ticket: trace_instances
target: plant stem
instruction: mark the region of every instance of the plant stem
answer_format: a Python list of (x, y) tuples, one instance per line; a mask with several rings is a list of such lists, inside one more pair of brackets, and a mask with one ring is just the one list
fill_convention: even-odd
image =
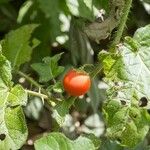
[[(33, 79), (24, 73), (20, 71), (17, 71), (18, 74), (23, 77), (36, 87), (42, 90), (40, 91), (45, 94), (43, 94), (41, 95), (44, 99), (45, 96), (45, 99), (48, 99), (53, 102), (59, 101), (58, 100), (50, 95), (49, 94), (46, 90), (42, 88), (42, 86)], [(36, 96), (40, 96), (39, 94), (41, 93), (34, 92), (30, 93), (32, 92), (28, 92), (28, 93), (33, 95), (34, 93)]]
[(28, 94), (39, 97), (46, 99), (48, 99), (48, 96), (43, 94), (32, 91), (28, 90), (25, 90)]
[(27, 80), (32, 84), (38, 88), (41, 88), (41, 85), (39, 84), (33, 79), (26, 74), (20, 71), (17, 71), (18, 74), (23, 77)]
[(24, 73), (20, 71), (17, 71), (18, 74), (23, 77), (36, 87), (40, 89), (41, 89), (41, 90), (44, 94), (49, 95), (46, 90), (42, 88), (40, 84), (38, 83), (33, 79)]
[(111, 46), (114, 47), (118, 44), (119, 44), (124, 30), (128, 16), (130, 9), (132, 5), (132, 0), (126, 0), (122, 13), (122, 15), (121, 15), (119, 24), (117, 32), (114, 40)]
[[(130, 9), (132, 5), (132, 0), (126, 0), (122, 13), (122, 15), (121, 15), (119, 24), (117, 32), (114, 40), (111, 46), (113, 48), (118, 44), (119, 44), (124, 30), (128, 16)], [(100, 64), (98, 64), (95, 68), (90, 74), (90, 75), (93, 79), (102, 69), (102, 65)]]

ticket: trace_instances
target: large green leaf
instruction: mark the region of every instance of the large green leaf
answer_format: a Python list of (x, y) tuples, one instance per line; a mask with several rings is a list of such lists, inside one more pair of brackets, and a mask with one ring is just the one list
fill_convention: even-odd
[(80, 64), (79, 63), (83, 65), (84, 64), (91, 63), (93, 62), (92, 55), (93, 50), (87, 37), (85, 34), (83, 34), (81, 30), (82, 23), (81, 19), (80, 21), (73, 19), (72, 20), (69, 33), (69, 48), (70, 52), (73, 65), (75, 65)]
[(0, 144), (0, 148), (3, 150), (8, 150), (10, 149), (15, 150), (20, 148), (25, 142), (27, 138), (28, 133), (27, 130), (26, 124), (25, 122), (25, 118), (21, 107), (19, 106), (18, 106), (14, 108), (7, 107), (9, 108), (4, 108), (0, 110), (1, 114), (0, 116), (1, 120), (0, 131), (0, 135), (3, 135), (4, 137), (4, 139), (1, 139)]
[[(28, 0), (29, 1), (25, 1), (20, 8), (17, 20), (19, 24), (25, 24), (33, 22), (37, 24), (40, 24), (40, 27), (39, 25), (37, 29), (36, 27), (36, 32), (34, 32), (33, 36), (37, 38), (40, 42), (40, 44), (36, 47), (34, 49), (32, 53), (32, 57), (31, 61), (33, 62), (37, 62), (43, 60), (41, 59), (49, 55), (51, 50), (50, 44), (51, 42), (50, 34), (51, 28), (49, 21), (49, 19), (45, 17), (45, 14), (40, 10), (38, 5), (36, 1)], [(54, 29), (53, 31), (55, 31)]]
[(106, 58), (103, 61), (105, 73), (107, 74), (108, 79), (120, 80), (121, 81), (127, 82), (131, 93), (135, 93), (138, 97), (139, 100), (142, 96), (147, 96), (145, 97), (150, 98), (150, 89), (148, 86), (150, 83), (149, 77), (150, 75), (150, 64), (149, 60), (150, 56), (149, 50), (150, 52), (150, 25), (146, 26), (146, 27), (138, 29), (133, 38), (126, 37), (126, 42), (119, 46), (117, 55), (112, 55), (111, 53), (107, 53), (103, 52), (99, 55)]
[(15, 30), (10, 32), (6, 35), (4, 40), (2, 42), (3, 53), (11, 63), (13, 69), (18, 69), (20, 66), (22, 64), (29, 61), (31, 58), (32, 51), (34, 47), (36, 47), (39, 43), (39, 41), (37, 40), (33, 40), (32, 45), (31, 47), (31, 40), (30, 42), (31, 35), (34, 30), (37, 26), (38, 25), (32, 24), (29, 25), (26, 25), (19, 28)]
[(62, 53), (60, 54), (58, 54), (52, 57), (46, 57), (43, 59), (43, 63), (35, 63), (30, 66), (38, 73), (40, 78), (39, 79), (40, 82), (47, 82), (52, 79), (53, 79), (59, 75), (59, 74), (63, 72), (64, 68), (62, 66), (58, 66), (58, 62), (61, 57)]
[(17, 86), (12, 87), (11, 76), (11, 69), (10, 64), (6, 59), (4, 56), (0, 55), (0, 71), (1, 69), (0, 76), (0, 138), (1, 136), (0, 145), (0, 149), (4, 150), (8, 150), (10, 149), (15, 150), (20, 148), (25, 142), (28, 134), (24, 115), (21, 107), (22, 105), (26, 105), (27, 101), (27, 94), (24, 90), (20, 85), (15, 85)]
[(139, 29), (135, 33), (133, 38), (127, 37), (126, 36), (124, 44), (119, 45), (117, 49), (116, 48), (117, 53), (115, 54), (102, 51), (99, 56), (103, 64), (104, 70), (106, 76), (105, 81), (111, 86), (107, 93), (108, 95), (108, 100), (104, 106), (104, 111), (106, 116), (107, 130), (107, 135), (111, 138), (119, 141), (123, 145), (130, 147), (134, 147), (135, 145), (143, 140), (149, 129), (149, 121), (147, 117), (147, 113), (146, 108), (140, 106), (140, 101), (143, 96), (148, 100), (150, 99), (150, 87), (149, 89), (150, 81), (150, 25)]
[(42, 139), (37, 140), (34, 145), (36, 150), (55, 150), (53, 149), (58, 150), (78, 150), (76, 149), (84, 150), (88, 150), (86, 149), (92, 150), (96, 150), (97, 148), (97, 143), (95, 148), (95, 146), (92, 141), (92, 140), (89, 139), (85, 137), (80, 136), (80, 137), (73, 141), (70, 140), (63, 135), (64, 134), (58, 133), (51, 133), (46, 136), (41, 138)]

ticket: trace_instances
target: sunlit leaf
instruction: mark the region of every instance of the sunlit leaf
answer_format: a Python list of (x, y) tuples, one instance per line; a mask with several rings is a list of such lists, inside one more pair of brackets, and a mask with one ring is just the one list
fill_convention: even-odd
[(78, 150), (76, 149), (85, 150), (89, 149), (92, 150), (96, 150), (97, 148), (97, 143), (95, 148), (95, 146), (92, 142), (92, 140), (88, 138), (80, 136), (80, 137), (73, 141), (70, 140), (63, 135), (64, 134), (53, 132), (55, 133), (51, 133), (46, 136), (41, 138), (42, 139), (37, 140), (34, 145), (36, 150), (42, 150), (40, 149), (47, 150), (47, 149), (51, 150), (55, 149), (56, 150)]
[(11, 78), (11, 69), (10, 64), (6, 58), (4, 56), (0, 55), (0, 70), (2, 71), (0, 74), (0, 134), (3, 138), (0, 141), (0, 148), (3, 149), (13, 149), (11, 150), (19, 149), (25, 142), (27, 138), (28, 133), (27, 131), (27, 127), (25, 122), (25, 118), (21, 107), (22, 105), (26, 105), (27, 101), (27, 94), (23, 88), (22, 89), (21, 85), (12, 86)]
[(124, 146), (133, 147), (143, 140), (149, 129), (149, 120), (146, 116), (146, 108), (140, 107), (139, 103), (141, 98), (144, 97), (148, 100), (150, 99), (150, 87), (149, 89), (150, 81), (150, 60), (149, 62), (150, 54), (150, 47), (149, 43), (150, 37), (150, 25), (139, 29), (134, 33), (133, 39), (128, 37), (123, 44), (119, 45), (116, 54), (104, 52), (104, 51), (100, 52), (99, 57), (100, 61), (102, 61), (106, 78), (105, 77), (106, 82), (111, 86), (107, 93), (108, 95), (108, 99), (104, 106), (104, 110), (106, 118), (107, 128), (107, 135), (112, 139), (117, 140)]
[(4, 40), (2, 42), (3, 53), (11, 63), (13, 69), (18, 69), (22, 63), (23, 65), (24, 63), (29, 61), (31, 58), (32, 51), (34, 47), (36, 47), (39, 43), (40, 42), (36, 40), (36, 43), (34, 39), (34, 45), (31, 46), (31, 43), (33, 42), (30, 41), (31, 35), (34, 30), (37, 26), (38, 25), (32, 24), (28, 25), (26, 25), (19, 28), (10, 32), (6, 35)]

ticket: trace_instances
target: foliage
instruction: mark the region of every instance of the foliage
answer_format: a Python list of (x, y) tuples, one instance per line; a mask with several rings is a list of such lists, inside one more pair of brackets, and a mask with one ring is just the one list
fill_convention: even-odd
[(33, 68), (37, 73), (38, 71), (39, 77), (40, 75), (39, 82), (47, 82), (51, 80), (52, 79), (56, 78), (59, 74), (63, 72), (64, 68), (60, 66), (59, 67), (57, 63), (61, 56), (61, 54), (58, 54), (54, 56), (50, 58), (51, 57), (47, 57), (43, 58), (43, 62), (45, 63), (35, 63), (30, 66)]
[(4, 40), (3, 42), (2, 40), (2, 45), (3, 53), (11, 63), (13, 69), (17, 69), (21, 66), (20, 65), (26, 62), (30, 61), (32, 52), (32, 49), (38, 45), (38, 41), (34, 39), (33, 44), (32, 42), (32, 47), (30, 46), (29, 39), (31, 38), (31, 34), (33, 31), (37, 26), (38, 25), (25, 25), (27, 26), (23, 26), (18, 29), (14, 31), (9, 32), (6, 36)]
[[(35, 142), (35, 149), (37, 150), (44, 149), (42, 148), (47, 149), (59, 149), (57, 150), (63, 149), (70, 150), (74, 150), (78, 149), (85, 150), (89, 148), (89, 149), (93, 150), (97, 149), (97, 143), (95, 146), (94, 143), (91, 142), (93, 141), (85, 137), (80, 136), (77, 140), (72, 141), (67, 138), (62, 134), (60, 133), (54, 133), (56, 132), (52, 133), (48, 135), (47, 136), (40, 139)], [(51, 141), (48, 143), (47, 145), (47, 141)]]
[(6, 58), (1, 54), (0, 57), (0, 68), (1, 72), (0, 77), (0, 102), (1, 112), (0, 116), (1, 120), (0, 129), (0, 134), (3, 138), (1, 139), (0, 144), (1, 149), (17, 149), (21, 147), (24, 143), (26, 140), (28, 134), (27, 127), (25, 122), (25, 118), (21, 106), (26, 105), (27, 101), (27, 93), (26, 93), (21, 85), (15, 85), (13, 88), (11, 72), (11, 68), (10, 64)]
[[(138, 1), (126, 0), (61, 0), (28, 0), (24, 1), (2, 0), (0, 2), (0, 113), (0, 149), (5, 150), (30, 149), (30, 148), (38, 150), (44, 149), (73, 150), (81, 149), (85, 150), (106, 149), (130, 150), (149, 149), (149, 133), (150, 117), (149, 112), (150, 86), (150, 40), (149, 9), (150, 7), (149, 0)], [(67, 71), (73, 68), (86, 71), (90, 75), (92, 83), (91, 87), (88, 93), (79, 97), (73, 97), (67, 94), (64, 90), (62, 82), (64, 76)]]
[[(140, 106), (140, 100), (143, 96), (149, 99), (149, 90), (148, 86), (149, 78), (149, 65), (150, 65), (148, 60), (149, 56), (149, 43), (150, 33), (149, 35), (150, 30), (150, 26), (148, 26), (138, 29), (135, 33), (133, 38), (127, 37), (125, 38), (125, 42), (118, 46), (117, 53), (115, 54), (102, 51), (100, 52), (99, 57), (103, 64), (104, 71), (106, 76), (106, 80), (111, 84), (109, 91), (108, 101), (104, 107), (105, 112), (107, 117), (107, 133), (109, 137), (119, 139), (122, 145), (125, 145), (133, 147), (139, 142), (143, 140), (149, 129), (149, 118), (146, 118), (146, 109)], [(111, 82), (114, 81), (115, 85)], [(130, 136), (127, 134), (130, 133)]]

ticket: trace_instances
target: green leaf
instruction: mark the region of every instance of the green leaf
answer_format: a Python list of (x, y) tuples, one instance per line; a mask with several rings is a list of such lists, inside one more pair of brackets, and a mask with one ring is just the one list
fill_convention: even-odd
[(81, 30), (82, 23), (81, 19), (80, 21), (73, 19), (72, 20), (69, 33), (69, 48), (71, 55), (71, 57), (73, 65), (84, 64), (88, 64), (93, 62), (91, 52), (93, 52), (93, 50), (87, 37), (85, 34), (83, 34)]
[(139, 44), (143, 47), (149, 47), (150, 45), (150, 25), (147, 25), (147, 26), (140, 28), (136, 31), (133, 38), (138, 42), (139, 42)]
[(55, 133), (51, 133), (46, 136), (41, 138), (42, 139), (37, 140), (34, 145), (36, 150), (48, 150), (46, 149), (51, 150), (75, 150), (79, 149), (82, 150), (86, 150), (88, 149), (93, 150), (97, 149), (94, 145), (91, 140), (85, 137), (79, 136), (76, 140), (72, 141), (64, 136), (63, 134), (54, 132)]
[(54, 107), (53, 112), (53, 117), (57, 122), (60, 126), (62, 126), (65, 120), (65, 116), (69, 113), (69, 109), (73, 104), (76, 98), (77, 97), (71, 97), (67, 99), (62, 101), (63, 102), (60, 102)]
[(87, 4), (89, 2), (86, 0), (78, 0), (78, 4), (79, 4), (78, 8), (79, 12), (79, 16), (84, 17), (82, 18), (86, 18), (90, 20), (94, 20), (92, 19), (94, 18), (92, 12), (93, 14), (92, 9), (92, 4), (91, 2), (89, 8)]
[(107, 139), (104, 138), (101, 145), (100, 150), (124, 150), (124, 148), (123, 147), (119, 145), (120, 144), (116, 142), (111, 140)]
[(150, 87), (149, 89), (150, 81), (150, 60), (149, 62), (150, 54), (150, 25), (139, 29), (135, 33), (133, 38), (127, 37), (124, 43), (118, 46), (116, 54), (105, 52), (104, 51), (100, 52), (99, 57), (103, 64), (104, 72), (106, 76), (105, 80), (110, 86), (109, 90), (107, 91), (108, 99), (104, 105), (104, 109), (105, 117), (107, 125), (107, 136), (114, 140), (118, 140), (123, 146), (132, 147), (136, 146), (140, 142), (144, 139), (149, 129), (149, 118), (147, 113), (146, 115), (146, 108), (140, 107), (139, 103), (141, 98), (144, 97), (150, 100)]
[(28, 12), (29, 11), (30, 11), (31, 6), (32, 8), (33, 2), (32, 0), (29, 0), (25, 1), (25, 2), (21, 7), (18, 13), (18, 15), (17, 22), (20, 23), (22, 22), (25, 16)]
[(58, 54), (52, 57), (46, 57), (43, 59), (43, 63), (35, 63), (30, 66), (39, 74), (39, 81), (42, 82), (47, 82), (51, 80), (52, 79), (53, 79), (62, 73), (64, 69), (64, 67), (60, 66), (58, 66), (58, 62), (61, 57), (62, 53)]
[(128, 45), (129, 47), (128, 48), (132, 50), (134, 52), (136, 52), (138, 49), (140, 45), (139, 44), (137, 41), (130, 37), (125, 37), (125, 41)]
[(99, 8), (100, 10), (100, 8), (103, 9), (108, 12), (109, 8), (109, 0), (104, 0), (106, 1), (102, 0), (94, 0), (93, 2), (95, 7)]
[[(138, 94), (139, 96), (139, 99), (143, 94), (143, 96), (146, 95), (149, 97), (150, 96), (149, 91), (150, 91), (148, 87), (147, 86), (150, 81), (149, 81), (148, 77), (150, 73), (150, 65), (148, 60), (150, 56), (149, 52), (150, 50), (149, 46), (149, 42), (150, 34), (146, 34), (150, 32), (150, 26), (146, 26), (145, 28), (138, 29), (134, 36), (132, 40), (135, 41), (133, 44), (138, 42), (139, 46), (136, 46), (137, 50), (138, 51), (133, 50), (133, 45), (130, 44), (131, 40), (130, 42), (127, 42), (120, 46), (118, 50), (119, 51), (118, 56), (114, 55), (108, 53), (107, 57), (104, 58), (104, 52), (100, 53), (100, 59), (103, 61), (104, 69), (107, 70), (107, 76), (109, 79), (113, 79), (125, 81), (130, 81), (128, 82), (131, 86), (132, 84), (132, 90), (134, 87), (138, 87), (139, 88), (135, 89), (137, 95)], [(145, 35), (145, 37), (144, 38), (141, 34)], [(106, 64), (110, 64), (109, 66)], [(142, 94), (139, 95), (139, 93), (140, 93)], [(109, 57), (109, 61), (108, 59)]]
[(27, 94), (21, 85), (17, 85), (13, 87), (12, 86), (13, 84), (11, 80), (12, 80), (11, 69), (10, 62), (2, 55), (0, 55), (0, 92), (1, 90), (0, 94), (0, 98), (2, 99), (0, 104), (4, 104), (5, 102), (6, 101), (7, 101), (7, 105), (13, 107), (19, 105), (26, 105), (27, 101)]
[[(107, 136), (112, 139), (117, 140), (119, 140), (123, 146), (133, 147), (137, 145), (138, 143), (142, 141), (144, 137), (147, 133), (149, 129), (148, 124), (142, 115), (143, 114), (143, 110), (133, 106), (126, 106), (124, 107), (120, 104), (122, 103), (117, 102), (117, 100), (111, 100), (111, 101), (107, 103), (107, 104), (104, 108), (107, 113), (107, 120), (106, 118), (107, 124)], [(130, 137), (129, 135), (130, 132)]]
[[(71, 0), (67, 0), (66, 2), (69, 9), (72, 15), (76, 16), (80, 16), (81, 15), (83, 17), (88, 19), (88, 14), (91, 18), (91, 13), (90, 9), (86, 6), (85, 2), (80, 0), (73, 0), (75, 1)], [(83, 11), (82, 9), (83, 7)]]
[(21, 85), (17, 85), (13, 87), (9, 93), (7, 102), (9, 106), (10, 103), (11, 106), (15, 106), (20, 105), (25, 106), (27, 103), (27, 94)]
[(61, 10), (59, 4), (59, 0), (54, 0), (56, 1), (50, 0), (37, 0), (37, 1), (39, 4), (39, 8), (40, 8), (42, 12), (44, 12), (46, 18), (48, 18), (48, 22), (49, 20), (51, 30), (50, 30), (52, 42), (53, 41), (57, 40), (55, 39), (59, 34), (60, 36), (61, 31), (60, 33), (60, 25), (59, 14)]
[(4, 56), (0, 55), (0, 68), (1, 72), (0, 77), (0, 136), (1, 134), (4, 138), (0, 140), (0, 148), (3, 149), (10, 149), (15, 150), (20, 148), (25, 142), (27, 138), (27, 134), (28, 134), (24, 115), (21, 106), (26, 104), (27, 100), (27, 94), (24, 90), (20, 85), (17, 85), (13, 87), (12, 86), (11, 78), (12, 80), (11, 72), (11, 68), (10, 63), (6, 59)]
[(91, 101), (90, 102), (92, 107), (95, 113), (96, 112), (98, 111), (99, 104), (101, 100), (102, 102), (102, 97), (100, 92), (102, 92), (97, 88), (98, 86), (98, 79), (94, 79), (93, 81), (92, 79), (92, 82), (90, 90), (88, 93), (89, 98), (90, 96)]
[(39, 44), (39, 40), (38, 42), (34, 40), (34, 42), (32, 46), (30, 45), (31, 43), (30, 38), (32, 33), (37, 26), (38, 25), (32, 24), (28, 25), (25, 25), (17, 29), (10, 32), (6, 35), (4, 40), (2, 42), (3, 53), (11, 63), (13, 69), (17, 69), (21, 66), (20, 65), (25, 63), (26, 62), (30, 61), (33, 48), (37, 46)]
[(100, 139), (98, 138), (93, 134), (84, 135), (87, 137), (87, 138), (91, 140), (95, 147), (95, 149), (98, 149), (100, 147), (101, 143)]
[(7, 60), (6, 59), (1, 53), (0, 56), (0, 84), (1, 82), (0, 86), (1, 84), (0, 88), (6, 85), (6, 86), (10, 87), (11, 85), (11, 78), (12, 80), (11, 69), (10, 62)]
[[(50, 37), (51, 27), (48, 18), (46, 18), (44, 13), (39, 9), (38, 4), (35, 0), (34, 3), (32, 0), (28, 0), (24, 2), (20, 8), (17, 20), (19, 24), (26, 24), (30, 22), (33, 22), (37, 24), (40, 24), (40, 27), (39, 25), (37, 29), (36, 27), (36, 32), (33, 33), (34, 37), (38, 39), (40, 42), (40, 44), (35, 48), (34, 49), (32, 53), (32, 57), (31, 62), (37, 62), (41, 61), (44, 57), (48, 56), (51, 50), (50, 45), (52, 41), (52, 39)], [(55, 30), (52, 31), (56, 31), (56, 28)]]
[(1, 121), (0, 130), (0, 135), (5, 135), (5, 136), (4, 140), (1, 140), (0, 143), (0, 148), (6, 150), (10, 149), (15, 150), (20, 148), (25, 142), (27, 138), (28, 132), (27, 133), (27, 128), (24, 115), (21, 107), (19, 105), (18, 107), (12, 108), (9, 107), (2, 110), (1, 111), (0, 117), (2, 122)]
[(58, 93), (62, 93), (63, 91), (63, 86), (61, 81), (56, 82), (54, 85), (50, 85), (47, 89), (47, 91), (52, 92)]

